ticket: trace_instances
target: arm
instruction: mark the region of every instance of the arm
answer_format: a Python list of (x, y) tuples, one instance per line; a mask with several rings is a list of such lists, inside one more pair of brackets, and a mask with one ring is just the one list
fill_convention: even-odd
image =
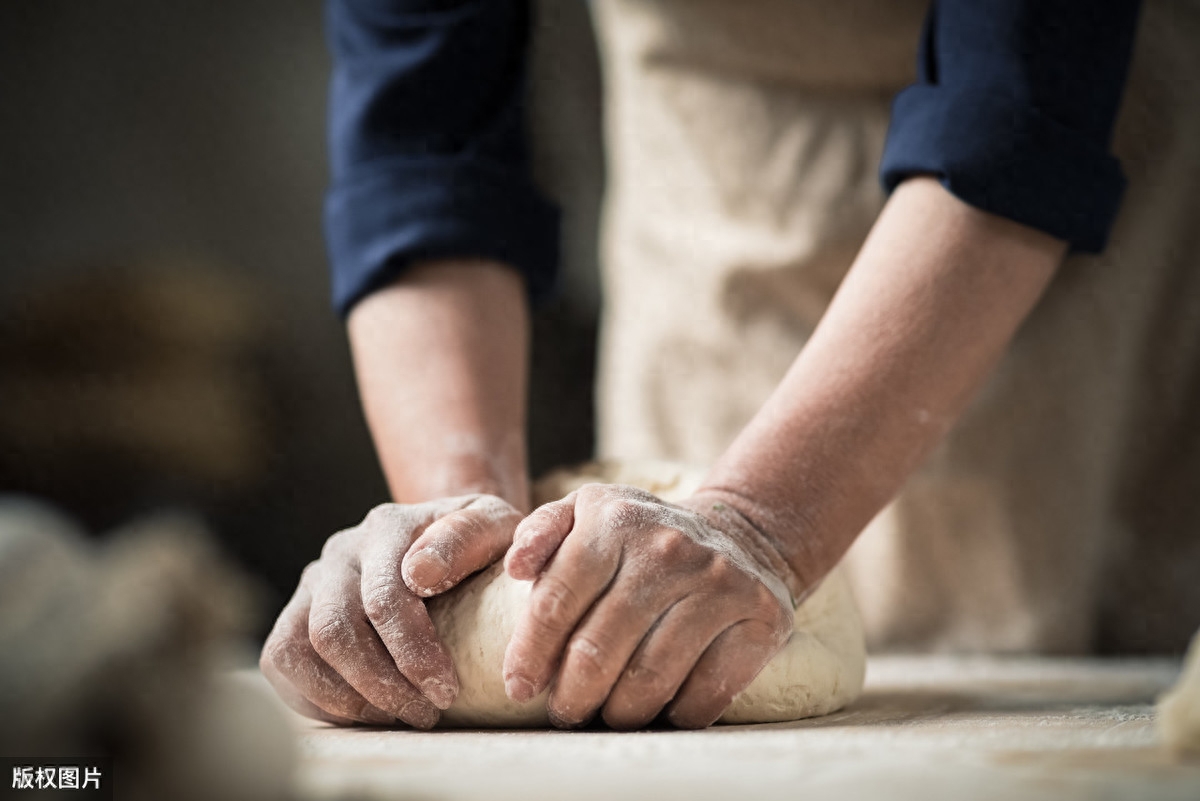
[(1067, 0), (939, 0), (931, 5), (920, 60), (920, 82), (898, 96), (880, 174), (892, 196), (817, 331), (773, 396), (715, 467), (697, 495), (677, 507), (619, 488), (588, 488), (536, 511), (520, 525), (506, 561), (511, 576), (536, 580), (529, 612), (521, 620), (505, 658), (508, 695), (521, 700), (551, 684), (550, 712), (561, 725), (577, 725), (600, 711), (614, 727), (644, 726), (663, 709), (676, 726), (711, 724), (790, 633), (790, 610), (832, 567), (864, 526), (951, 426), (1036, 302), (1067, 249), (1102, 250), (1119, 203), (1124, 179), (1107, 149), (1127, 67), (1138, 7), (1136, 0), (1102, 0), (1083, 9)]
[[(712, 472), (708, 485), (719, 494), (761, 493), (762, 499), (740, 504), (769, 530), (788, 524), (812, 531), (806, 544), (783, 545), (802, 585), (812, 583), (826, 572), (954, 422), (1037, 299), (1068, 247), (1086, 252), (1102, 251), (1119, 206), (1125, 180), (1109, 145), (1130, 58), (1139, 7), (1139, 0), (1101, 0), (1084, 11), (1066, 0), (940, 0), (932, 5), (920, 47), (918, 82), (897, 96), (881, 169), (883, 183), (895, 192), (815, 335), (774, 396)], [(786, 504), (787, 481), (802, 479), (817, 490), (804, 505)], [(791, 453), (762, 461), (772, 436), (794, 445)], [(763, 466), (770, 463), (781, 469), (774, 479)]]
[(503, 556), (528, 502), (524, 446), (524, 415), (529, 313), (520, 276), (508, 267), (488, 262), (460, 261), (414, 265), (397, 281), (359, 303), (350, 315), (349, 330), (364, 406), (396, 504), (377, 506), (359, 525), (330, 537), (318, 560), (309, 565), (267, 639), (259, 666), (287, 703), (301, 714), (342, 725), (357, 723), (390, 725), (398, 719), (420, 728), (432, 727), (459, 692), (456, 671), (421, 599), (444, 591)]
[(394, 501), (414, 504), (452, 495), (485, 492), (502, 498), (515, 507), (527, 511), (529, 503), (525, 451), (525, 411), (528, 364), (529, 313), (520, 277), (504, 265), (462, 261), (424, 264), (410, 269), (402, 279), (364, 299), (349, 315), (348, 330), (364, 409)]
[[(522, 620), (506, 653), (505, 676), (510, 696), (524, 701), (549, 685), (557, 672), (573, 671), (573, 681), (555, 684), (548, 704), (559, 725), (580, 725), (599, 710), (613, 727), (634, 728), (648, 724), (664, 706), (672, 723), (686, 727), (708, 726), (753, 678), (791, 633), (793, 605), (812, 589), (949, 427), (979, 386), (1047, 284), (1067, 247), (1058, 239), (965, 205), (931, 179), (912, 179), (896, 190), (813, 337), (772, 397), (712, 470), (695, 496), (675, 507), (624, 487), (585, 487), (562, 501), (542, 507), (520, 525), (506, 562), (515, 578), (537, 579), (529, 614)], [(676, 631), (673, 642), (660, 644), (665, 630)]]
[(329, 537), (319, 559), (309, 565), (264, 645), (260, 668), (280, 694), (299, 713), (331, 722), (432, 726), (458, 694), (457, 675), (420, 599), (444, 591), (502, 556), (528, 503), (524, 442), (524, 413), (529, 327), (526, 294), (536, 297), (549, 290), (555, 264), (555, 213), (529, 181), (522, 124), (525, 41), (529, 32), (527, 0), (328, 0), (327, 10), (335, 67), (331, 91), (330, 130), (333, 182), (324, 213), (336, 304), (347, 320), (363, 403), (395, 504), (381, 504), (357, 526)]
[(946, 433), (982, 383), (1045, 288), (1066, 250), (1066, 244), (1048, 235), (966, 205), (929, 178), (913, 178), (901, 185), (891, 198), (814, 335), (771, 398), (711, 471), (700, 494), (724, 501), (772, 540), (791, 569), (790, 586), (798, 599), (833, 567), (863, 528)]

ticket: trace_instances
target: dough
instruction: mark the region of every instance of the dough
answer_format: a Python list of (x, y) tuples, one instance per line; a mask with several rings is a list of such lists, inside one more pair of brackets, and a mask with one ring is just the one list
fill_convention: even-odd
[[(795, 613), (794, 631), (788, 643), (739, 696), (719, 720), (724, 723), (755, 723), (784, 721), (832, 713), (857, 697), (861, 691), (865, 670), (865, 649), (862, 624), (847, 581), (840, 568), (835, 569)], [(523, 704), (514, 703), (505, 696), (502, 674), (504, 651), (530, 595), (531, 583), (512, 580), (497, 563), (448, 593), (427, 602), (433, 622), (450, 651), (460, 678), (460, 692), (453, 706), (442, 714), (440, 725), (455, 727), (548, 727), (545, 693)], [(662, 462), (606, 463), (552, 473), (533, 488), (536, 505), (558, 499), (584, 483), (617, 483), (637, 486), (670, 501), (685, 498), (697, 487), (704, 474), (699, 470)]]
[(1200, 757), (1200, 631), (1192, 639), (1181, 676), (1177, 683), (1158, 703), (1158, 723), (1163, 742), (1169, 751), (1178, 756)]

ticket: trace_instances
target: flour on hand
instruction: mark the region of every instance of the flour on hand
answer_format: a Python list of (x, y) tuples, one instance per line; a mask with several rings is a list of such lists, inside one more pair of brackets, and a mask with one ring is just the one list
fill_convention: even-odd
[[(861, 691), (865, 670), (865, 649), (862, 624), (848, 583), (839, 567), (796, 609), (791, 639), (721, 716), (719, 723), (756, 723), (786, 721), (832, 713), (856, 698)], [(447, 646), (459, 674), (460, 692), (452, 707), (442, 713), (440, 726), (506, 728), (549, 726), (545, 693), (525, 703), (515, 703), (505, 695), (502, 668), (506, 646), (528, 601), (532, 584), (510, 578), (498, 562), (448, 593), (427, 601), (434, 625)], [(534, 501), (537, 505), (557, 500), (585, 483), (616, 483), (639, 487), (669, 501), (683, 500), (699, 486), (704, 472), (667, 462), (605, 462), (553, 473), (534, 486)]]

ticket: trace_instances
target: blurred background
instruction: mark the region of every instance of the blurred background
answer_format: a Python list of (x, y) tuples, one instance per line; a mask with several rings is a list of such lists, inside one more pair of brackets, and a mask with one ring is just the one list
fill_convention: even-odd
[[(320, 2), (159, 0), (5, 0), (0, 12), (0, 492), (35, 495), (63, 508), (94, 532), (163, 508), (191, 511), (221, 535), (223, 547), (269, 587), (272, 614), (287, 599), (303, 565), (315, 557), (328, 534), (355, 523), (387, 495), (358, 405), (343, 328), (331, 311), (320, 213), (327, 176), (324, 118), (329, 64)], [(588, 458), (592, 449), (592, 380), (598, 299), (595, 238), (603, 176), (599, 113), (600, 81), (586, 4), (540, 1), (529, 111), (540, 181), (565, 208), (561, 297), (536, 315), (531, 402), (532, 472)]]

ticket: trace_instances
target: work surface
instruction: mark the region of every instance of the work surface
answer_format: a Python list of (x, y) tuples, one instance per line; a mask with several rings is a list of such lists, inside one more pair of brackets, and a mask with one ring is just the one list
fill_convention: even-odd
[(700, 732), (661, 730), (634, 733), (529, 731), (433, 731), (333, 728), (296, 718), (301, 762), (298, 780), (305, 796), (325, 798), (434, 799), (724, 799), (1000, 799), (1200, 799), (1200, 763), (1174, 761), (1157, 746), (1153, 702), (1176, 678), (1180, 663), (1169, 660), (1124, 661), (926, 657), (875, 657), (869, 663), (866, 694), (842, 713), (785, 724), (716, 727)]

